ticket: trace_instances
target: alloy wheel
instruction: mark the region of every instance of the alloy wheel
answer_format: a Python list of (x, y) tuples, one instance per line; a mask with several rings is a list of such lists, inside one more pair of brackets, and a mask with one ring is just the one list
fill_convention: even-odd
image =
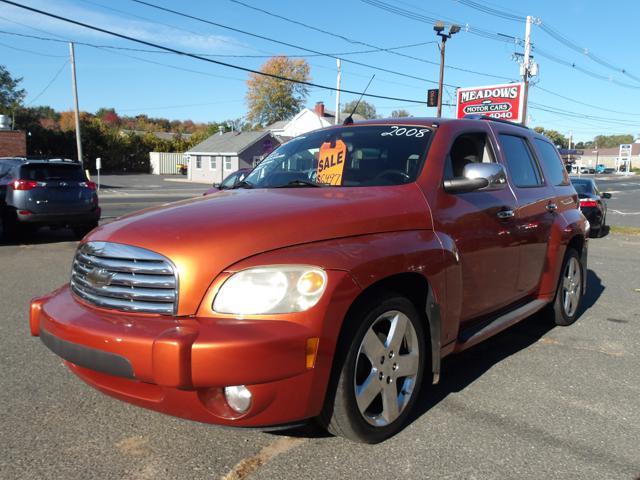
[(421, 353), (416, 331), (412, 323), (403, 312), (392, 310), (382, 314), (374, 321), (365, 334), (360, 345), (355, 365), (354, 385), (356, 402), (361, 415), (371, 425), (379, 427), (391, 424), (400, 416), (414, 393), (421, 357)]
[(566, 265), (563, 278), (562, 301), (564, 310), (567, 316), (571, 317), (576, 313), (580, 299), (581, 279), (582, 272), (577, 258), (575, 256), (570, 258)]

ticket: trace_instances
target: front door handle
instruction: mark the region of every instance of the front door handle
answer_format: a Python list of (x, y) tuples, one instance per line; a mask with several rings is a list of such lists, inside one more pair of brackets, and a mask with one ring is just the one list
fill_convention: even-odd
[(547, 210), (552, 213), (556, 211), (557, 211), (558, 207), (557, 204), (553, 203), (549, 203), (546, 207)]
[(502, 210), (497, 212), (497, 217), (501, 219), (506, 219), (511, 218), (515, 216), (515, 214), (513, 210)]

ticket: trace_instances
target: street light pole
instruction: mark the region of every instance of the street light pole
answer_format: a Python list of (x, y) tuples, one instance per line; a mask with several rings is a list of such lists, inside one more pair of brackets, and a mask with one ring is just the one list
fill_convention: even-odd
[(443, 32), (445, 28), (444, 23), (439, 21), (435, 25), (433, 28), (437, 35), (441, 37), (440, 52), (440, 64), (439, 83), (437, 109), (437, 116), (439, 119), (442, 115), (443, 85), (445, 57), (446, 41), (452, 37), (452, 36), (460, 31), (460, 27), (457, 25), (450, 25), (448, 34)]
[(78, 96), (77, 89), (76, 70), (74, 50), (74, 45), (71, 41), (69, 44), (70, 52), (70, 59), (72, 75), (72, 83), (74, 100), (75, 118), (76, 141), (77, 147), (77, 154), (78, 160), (83, 167), (83, 160), (81, 136), (80, 119)]
[(439, 80), (439, 84), (437, 110), (437, 117), (441, 118), (442, 114), (443, 86), (444, 73), (445, 55), (446, 41), (448, 37), (442, 36), (440, 48), (440, 63)]

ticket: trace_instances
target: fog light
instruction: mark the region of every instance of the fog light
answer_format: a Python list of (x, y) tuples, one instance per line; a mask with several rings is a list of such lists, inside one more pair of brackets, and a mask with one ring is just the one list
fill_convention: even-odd
[(229, 406), (238, 413), (244, 413), (251, 407), (252, 395), (248, 388), (243, 385), (238, 386), (229, 386), (224, 389), (225, 398)]

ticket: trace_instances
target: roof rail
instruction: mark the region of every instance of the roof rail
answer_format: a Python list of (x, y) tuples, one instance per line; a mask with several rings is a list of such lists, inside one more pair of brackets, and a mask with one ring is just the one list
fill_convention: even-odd
[(479, 120), (492, 121), (523, 128), (528, 129), (530, 128), (519, 123), (512, 122), (504, 119), (492, 117), (486, 115), (474, 114), (466, 114), (463, 119)]

